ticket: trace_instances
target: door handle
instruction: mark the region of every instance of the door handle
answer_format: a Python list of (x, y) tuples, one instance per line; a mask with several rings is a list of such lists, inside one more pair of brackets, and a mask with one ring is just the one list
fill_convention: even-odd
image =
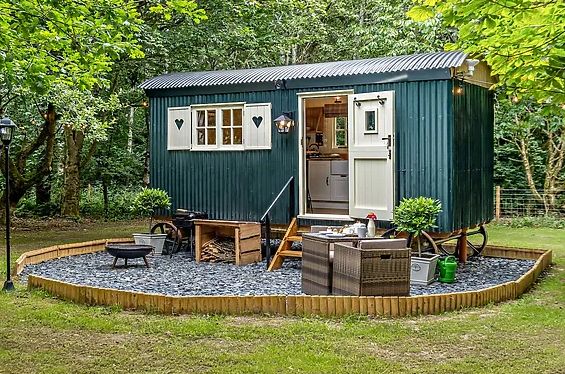
[(330, 176), (326, 177), (326, 185), (329, 186), (329, 177)]
[(388, 137), (383, 137), (382, 140), (387, 140), (387, 147), (391, 147), (392, 140), (392, 136), (390, 135), (386, 136)]

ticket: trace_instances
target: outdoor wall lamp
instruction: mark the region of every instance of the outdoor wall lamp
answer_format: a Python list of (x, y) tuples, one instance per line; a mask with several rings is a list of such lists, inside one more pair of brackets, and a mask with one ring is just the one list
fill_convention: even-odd
[(454, 84), (452, 91), (454, 95), (459, 96), (463, 95), (464, 91), (464, 89), (463, 85), (461, 81), (457, 81), (459, 82), (456, 84)]
[(292, 127), (294, 127), (294, 121), (292, 118), (292, 113), (288, 112), (285, 112), (282, 114), (274, 120), (274, 122), (277, 128), (278, 133), (281, 134), (288, 134)]
[(9, 177), (9, 147), (12, 140), (13, 134), (16, 127), (15, 123), (9, 117), (3, 117), (0, 121), (0, 139), (4, 145), (5, 153), (4, 159), (5, 161), (4, 169), (5, 175), (5, 204), (6, 250), (7, 259), (6, 260), (7, 267), (6, 276), (7, 277), (2, 289), (4, 291), (12, 291), (15, 289), (11, 278), (11, 271), (10, 266), (11, 262), (10, 255), (10, 200)]

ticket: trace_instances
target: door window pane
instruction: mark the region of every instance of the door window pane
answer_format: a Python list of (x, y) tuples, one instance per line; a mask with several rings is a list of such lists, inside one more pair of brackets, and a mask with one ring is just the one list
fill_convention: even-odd
[(377, 128), (376, 127), (376, 111), (366, 111), (365, 114), (365, 131), (368, 132), (376, 132)]

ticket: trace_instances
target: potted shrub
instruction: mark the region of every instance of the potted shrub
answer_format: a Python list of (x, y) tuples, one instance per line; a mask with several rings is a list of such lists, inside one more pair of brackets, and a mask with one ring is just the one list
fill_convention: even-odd
[(416, 243), (417, 256), (412, 256), (411, 261), (411, 283), (416, 284), (429, 284), (434, 281), (435, 272), (439, 255), (435, 254), (422, 254), (420, 238), (423, 232), (436, 226), (436, 222), (438, 215), (441, 211), (441, 201), (426, 197), (418, 197), (416, 198), (406, 198), (401, 201), (399, 205), (395, 208), (393, 221), (397, 227), (398, 232), (405, 232), (411, 235), (413, 239), (411, 243)]
[(136, 195), (132, 203), (132, 207), (134, 212), (144, 217), (149, 217), (148, 233), (137, 233), (133, 234), (134, 240), (136, 244), (147, 244), (154, 247), (156, 253), (161, 254), (167, 234), (152, 234), (151, 230), (153, 223), (153, 219), (156, 209), (166, 209), (170, 207), (170, 198), (164, 190), (145, 188)]

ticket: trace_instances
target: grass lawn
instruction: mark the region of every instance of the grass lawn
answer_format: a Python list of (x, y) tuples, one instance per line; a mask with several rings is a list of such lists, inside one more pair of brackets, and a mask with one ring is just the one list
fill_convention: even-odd
[[(553, 249), (556, 266), (535, 288), (518, 300), (490, 306), (435, 316), (398, 319), (370, 319), (354, 316), (338, 319), (261, 317), (187, 316), (173, 317), (121, 311), (113, 308), (88, 307), (60, 301), (40, 292), (28, 292), (20, 286), (17, 292), (10, 294), (0, 293), (0, 373), (90, 373), (147, 372), (170, 373), (206, 372), (215, 373), (268, 373), (291, 372), (322, 373), (368, 373), (372, 372), (427, 373), (564, 373), (565, 363), (565, 230), (541, 229), (513, 229), (493, 225), (489, 230), (491, 244)], [(144, 228), (139, 224), (112, 223), (86, 225), (67, 230), (15, 231), (14, 236), (14, 260), (21, 252), (57, 243), (126, 236)], [(0, 262), (6, 260), (2, 249)]]

